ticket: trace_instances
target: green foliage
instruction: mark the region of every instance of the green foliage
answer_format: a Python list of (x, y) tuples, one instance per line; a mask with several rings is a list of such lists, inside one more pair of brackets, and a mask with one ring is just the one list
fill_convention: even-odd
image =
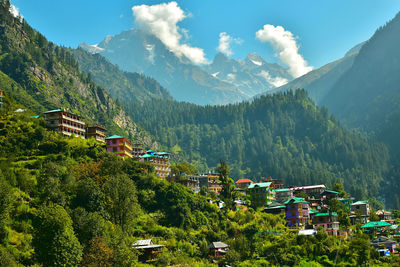
[(223, 106), (199, 106), (192, 104), (171, 101), (153, 100), (127, 108), (135, 121), (154, 135), (162, 143), (172, 148), (178, 144), (183, 150), (179, 153), (193, 163), (202, 162), (207, 163), (195, 165), (203, 172), (208, 171), (201, 166), (217, 166), (219, 159), (224, 159), (231, 168), (231, 176), (237, 178), (270, 176), (283, 179), (286, 185), (306, 185), (323, 183), (330, 187), (337, 183), (342, 183), (347, 191), (354, 197), (358, 199), (380, 194), (385, 173), (387, 172), (389, 156), (387, 149), (384, 145), (372, 142), (360, 133), (343, 129), (335, 118), (329, 114), (326, 108), (318, 108), (307, 96), (303, 90), (270, 96), (263, 96), (250, 102), (245, 102)]
[[(0, 13), (0, 21), (7, 21), (0, 35), (0, 88), (6, 92), (6, 99), (11, 97), (27, 108), (40, 115), (45, 111), (57, 108), (61, 106), (81, 115), (89, 123), (99, 123), (105, 126), (110, 133), (123, 135), (131, 138), (135, 137), (148, 146), (152, 145), (151, 139), (144, 131), (136, 126), (126, 114), (119, 103), (115, 102), (104, 89), (95, 84), (87, 75), (79, 70), (78, 64), (70, 50), (57, 46), (51, 42), (48, 42), (44, 36), (30, 27), (26, 21), (16, 18), (2, 5)], [(154, 81), (138, 74), (136, 78), (131, 79), (143, 84), (135, 87), (139, 91), (149, 84), (155, 83), (154, 90), (160, 90), (162, 95), (167, 92)], [(32, 142), (32, 146), (38, 143)]]
[(134, 102), (138, 101), (142, 102), (153, 98), (166, 99), (173, 99), (165, 88), (164, 88), (155, 80), (138, 73), (123, 72), (116, 66), (112, 64), (99, 54), (92, 54), (83, 50), (82, 48), (72, 50), (69, 50), (77, 61), (81, 70), (85, 71), (91, 79), (104, 88), (117, 99), (119, 99), (123, 104), (130, 105)]
[(33, 242), (38, 260), (38, 261), (47, 266), (53, 265), (56, 266), (75, 266), (80, 262), (82, 255), (82, 248), (74, 233), (72, 226), (72, 221), (65, 209), (60, 206), (57, 205), (53, 206), (41, 206), (35, 219), (35, 225), (34, 225), (36, 233)]
[(221, 159), (220, 163), (217, 168), (217, 172), (219, 173), (219, 177), (221, 184), (222, 188), (219, 196), (220, 196), (221, 200), (225, 202), (225, 208), (229, 210), (235, 210), (236, 208), (235, 202), (237, 195), (236, 196), (234, 181), (230, 178), (229, 177), (229, 171), (230, 173), (229, 166), (222, 160)]

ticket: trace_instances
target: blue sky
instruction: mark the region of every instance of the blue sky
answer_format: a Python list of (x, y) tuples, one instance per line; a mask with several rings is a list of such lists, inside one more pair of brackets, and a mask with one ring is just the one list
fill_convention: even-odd
[[(238, 0), (176, 0), (178, 7), (184, 11), (186, 17), (178, 22), (179, 29), (187, 29), (189, 39), (182, 38), (181, 42), (204, 50), (205, 56), (208, 60), (212, 60), (217, 51), (220, 33), (224, 32), (233, 38), (240, 38), (241, 42), (232, 42), (230, 48), (234, 58), (244, 58), (249, 52), (256, 52), (265, 58), (269, 62), (280, 62), (270, 42), (262, 42), (256, 38), (256, 32), (262, 29), (264, 25), (269, 24), (282, 27), (293, 34), (299, 47), (299, 53), (311, 66), (318, 67), (337, 59), (353, 46), (368, 39), (378, 27), (383, 25), (395, 16), (400, 10), (400, 0), (333, 0), (329, 1), (313, 0), (254, 0), (250, 1)], [(84, 41), (93, 44), (100, 42), (106, 35), (114, 35), (128, 29), (138, 27), (132, 12), (132, 7), (140, 5), (156, 5), (166, 1), (144, 0), (120, 0), (116, 1), (104, 0), (56, 0), (11, 0), (12, 4), (16, 6), (27, 21), (49, 39), (57, 44), (75, 48)]]

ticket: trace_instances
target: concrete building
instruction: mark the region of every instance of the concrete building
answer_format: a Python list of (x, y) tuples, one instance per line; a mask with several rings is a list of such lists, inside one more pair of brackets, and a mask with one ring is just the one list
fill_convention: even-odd
[(106, 147), (107, 151), (115, 154), (124, 158), (132, 158), (131, 149), (132, 151), (131, 143), (125, 138), (121, 136), (115, 135), (111, 136), (106, 138)]
[(214, 173), (210, 173), (208, 174), (200, 175), (199, 178), (199, 183), (200, 189), (204, 186), (210, 191), (214, 192), (217, 194), (219, 194), (222, 189), (221, 183), (220, 181), (219, 174)]
[(152, 150), (147, 150), (145, 155), (140, 156), (140, 160), (151, 163), (155, 168), (155, 173), (161, 178), (165, 179), (170, 175), (171, 171), (169, 157), (169, 153), (167, 152), (155, 152)]
[(243, 190), (241, 191), (245, 191), (248, 187), (250, 185), (254, 182), (253, 181), (249, 179), (239, 179), (239, 180), (235, 182), (237, 188)]
[(294, 197), (285, 202), (284, 204), (286, 207), (286, 218), (289, 227), (300, 227), (302, 228), (306, 226), (309, 222), (310, 218), (309, 209), (309, 204), (304, 198)]
[(283, 188), (281, 189), (276, 189), (274, 190), (275, 194), (275, 200), (280, 203), (282, 203), (286, 202), (286, 201), (294, 196), (293, 193), (293, 191), (289, 188)]
[(367, 223), (369, 220), (370, 213), (370, 209), (368, 201), (358, 201), (352, 204), (351, 205), (351, 215), (349, 216), (351, 220), (351, 221), (354, 225), (356, 222)]
[(272, 182), (268, 182), (264, 183), (254, 183), (249, 186), (246, 192), (250, 195), (251, 199), (251, 204), (253, 208), (264, 207), (268, 206), (270, 203), (274, 201), (274, 186)]
[(2, 108), (3, 104), (3, 92), (0, 88), (0, 108)]
[(315, 229), (317, 230), (318, 226), (322, 226), (326, 231), (329, 235), (337, 236), (338, 234), (339, 229), (338, 214), (335, 212), (329, 212), (323, 213), (317, 212), (319, 213), (313, 213), (311, 216), (312, 223)]
[(298, 193), (302, 192), (308, 195), (309, 197), (320, 198), (321, 193), (326, 190), (326, 189), (325, 185), (313, 185), (309, 186), (293, 187), (291, 189), (293, 190), (295, 197)]
[(86, 135), (86, 130), (85, 123), (79, 115), (67, 111), (63, 109), (58, 109), (54, 110), (48, 111), (44, 113), (47, 128), (53, 130), (66, 136), (70, 136), (74, 135), (80, 137), (84, 139)]
[(95, 124), (97, 125), (89, 126), (87, 127), (86, 132), (86, 138), (88, 139), (93, 138), (98, 141), (104, 143), (105, 143), (106, 132), (105, 134), (106, 129), (105, 127), (99, 124)]

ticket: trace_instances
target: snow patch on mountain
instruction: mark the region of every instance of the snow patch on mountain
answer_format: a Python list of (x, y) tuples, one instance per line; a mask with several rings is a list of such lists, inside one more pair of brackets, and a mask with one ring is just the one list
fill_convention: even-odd
[(279, 87), (288, 83), (288, 80), (284, 78), (277, 76), (276, 77), (272, 77), (268, 71), (263, 70), (257, 75), (264, 78), (267, 82), (275, 87)]
[(261, 66), (262, 64), (262, 62), (258, 61), (257, 61), (250, 59), (252, 63), (258, 66)]

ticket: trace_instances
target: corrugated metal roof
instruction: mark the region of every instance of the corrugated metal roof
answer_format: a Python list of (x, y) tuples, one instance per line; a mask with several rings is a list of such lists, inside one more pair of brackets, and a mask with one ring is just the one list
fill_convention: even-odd
[(294, 197), (289, 199), (285, 202), (284, 203), (284, 204), (295, 203), (293, 204), (298, 203), (308, 203), (304, 198)]
[(368, 204), (368, 201), (358, 201), (352, 204), (350, 205), (359, 205)]
[(369, 222), (366, 224), (361, 227), (363, 228), (369, 228), (380, 227), (391, 226), (391, 224), (384, 221), (376, 221), (372, 222)]
[(236, 184), (243, 183), (253, 183), (253, 181), (249, 179), (238, 179), (240, 180), (236, 181)]
[(106, 138), (106, 140), (111, 139), (116, 139), (125, 138), (122, 136), (117, 135), (113, 135), (111, 136)]
[(267, 187), (271, 187), (269, 186), (273, 183), (271, 182), (267, 182), (263, 183), (254, 183), (250, 185), (249, 185), (248, 189), (253, 189), (251, 188), (260, 187), (262, 188)]
[(281, 189), (276, 189), (273, 191), (278, 192), (285, 192), (290, 191), (292, 190), (288, 188), (285, 188)]
[(230, 248), (228, 247), (230, 246), (225, 243), (219, 241), (217, 242), (212, 242), (209, 246), (209, 248), (215, 249), (224, 248)]
[(337, 215), (337, 213), (335, 212), (331, 212), (333, 213), (318, 213), (314, 215), (318, 217), (322, 216)]

